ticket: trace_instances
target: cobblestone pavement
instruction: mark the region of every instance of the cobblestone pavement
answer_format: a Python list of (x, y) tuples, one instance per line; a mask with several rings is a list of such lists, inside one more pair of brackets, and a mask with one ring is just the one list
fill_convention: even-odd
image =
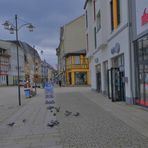
[[(50, 120), (56, 118), (47, 110), (47, 106), (45, 103), (44, 94), (44, 90), (42, 89), (38, 89), (38, 95), (28, 100), (25, 104), (20, 107), (16, 107), (16, 106), (11, 99), (9, 102), (8, 100), (12, 98), (7, 98), (6, 96), (10, 96), (6, 94), (2, 94), (8, 99), (4, 101), (0, 101), (1, 103), (3, 102), (3, 105), (5, 118), (2, 118), (2, 114), (0, 114), (0, 117), (2, 121), (0, 123), (0, 148), (61, 148), (60, 141), (60, 136), (57, 127), (52, 128), (48, 127), (47, 128), (47, 124)], [(13, 109), (13, 113), (6, 112), (7, 107), (7, 101), (11, 104), (11, 105)], [(15, 123), (12, 127), (7, 125), (12, 122), (16, 122)], [(1, 95), (1, 100), (4, 99)], [(17, 108), (15, 111), (15, 107)], [(12, 99), (14, 99), (13, 96)]]
[[(126, 124), (121, 120), (113, 115), (108, 111), (105, 110), (101, 107), (92, 101), (86, 97), (86, 92), (81, 91), (81, 89), (77, 88), (76, 90), (73, 88), (62, 88), (58, 90), (56, 90), (56, 98), (57, 104), (61, 106), (61, 110), (59, 114), (58, 113), (57, 118), (60, 122), (59, 131), (61, 135), (61, 139), (63, 146), (63, 148), (147, 148), (148, 146), (148, 137), (146, 137), (140, 133), (138, 132), (133, 128)], [(65, 110), (68, 110), (74, 112), (72, 113), (79, 112), (80, 112), (80, 116), (76, 117), (72, 115), (66, 116), (64, 114)]]
[(15, 87), (0, 87), (0, 123), (1, 123), (12, 115), (16, 112), (23, 106), (30, 101), (30, 99), (26, 99), (24, 96), (24, 90), (22, 86), (21, 89), (21, 101), (22, 105), (21, 107), (17, 104), (19, 104), (18, 101), (18, 88), (14, 86)]

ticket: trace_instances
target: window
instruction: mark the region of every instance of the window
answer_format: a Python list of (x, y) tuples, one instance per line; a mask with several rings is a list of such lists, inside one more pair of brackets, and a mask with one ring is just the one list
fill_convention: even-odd
[(88, 39), (88, 33), (86, 36), (87, 48), (87, 52), (89, 50), (89, 46)]
[(120, 14), (121, 16), (120, 11), (120, 0), (117, 0), (117, 25), (121, 24), (120, 23)]
[(113, 1), (111, 0), (110, 3), (110, 8), (111, 20), (111, 29), (113, 32), (114, 28), (114, 24), (113, 13)]
[(88, 26), (88, 17), (87, 10), (85, 15), (86, 19), (86, 29)]
[(75, 84), (78, 85), (86, 85), (87, 83), (87, 73), (85, 72), (75, 72)]
[(111, 30), (113, 31), (115, 28), (116, 30), (119, 25), (121, 20), (120, 14), (121, 16), (120, 11), (120, 0), (111, 0), (110, 3), (110, 9), (111, 13), (110, 11), (111, 15)]
[(80, 56), (75, 56), (75, 64), (80, 64)]
[(96, 19), (96, 0), (93, 0), (94, 10), (94, 22)]
[(101, 28), (101, 16), (100, 9), (97, 15), (97, 30), (98, 32)]
[(96, 27), (94, 27), (94, 44), (96, 50), (97, 45), (96, 32)]

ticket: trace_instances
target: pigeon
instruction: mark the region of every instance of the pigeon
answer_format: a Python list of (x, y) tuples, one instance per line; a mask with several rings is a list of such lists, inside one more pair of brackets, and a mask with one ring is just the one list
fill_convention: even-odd
[(56, 101), (52, 100), (47, 103), (51, 104), (55, 104), (55, 102)]
[(53, 113), (53, 116), (56, 116), (56, 113)]
[(59, 121), (55, 120), (51, 120), (51, 124), (52, 122), (55, 126), (59, 124)]
[(47, 126), (52, 127), (57, 126), (59, 123), (59, 121), (55, 120), (56, 121), (52, 120), (47, 124)]
[(58, 125), (59, 123), (59, 121), (55, 120), (54, 123), (54, 125)]
[(49, 103), (47, 99), (45, 102), (45, 104), (48, 104)]
[(72, 115), (76, 117), (80, 115), (80, 113), (78, 112), (77, 112)]
[(16, 122), (12, 122), (7, 124), (9, 125), (7, 126), (13, 127), (15, 123)]
[(52, 127), (54, 126), (54, 123), (50, 122), (47, 124), (47, 126)]
[(72, 112), (71, 112), (67, 110), (66, 110), (64, 114), (66, 116), (68, 116), (72, 114)]
[(26, 121), (26, 119), (23, 119), (22, 122), (25, 123)]
[(60, 107), (55, 107), (56, 112), (59, 112), (60, 111)]

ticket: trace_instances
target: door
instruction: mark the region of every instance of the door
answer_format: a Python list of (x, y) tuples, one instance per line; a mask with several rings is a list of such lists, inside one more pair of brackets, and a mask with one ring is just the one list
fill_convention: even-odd
[(8, 75), (6, 75), (6, 83), (8, 87)]
[(125, 101), (125, 91), (124, 76), (124, 72), (120, 72), (119, 68), (112, 68), (108, 70), (108, 94), (109, 100), (110, 98), (113, 102), (116, 101)]
[(69, 81), (70, 86), (72, 83), (71, 72), (68, 73)]
[(101, 72), (97, 72), (96, 75), (96, 77), (97, 89), (98, 92), (101, 92)]

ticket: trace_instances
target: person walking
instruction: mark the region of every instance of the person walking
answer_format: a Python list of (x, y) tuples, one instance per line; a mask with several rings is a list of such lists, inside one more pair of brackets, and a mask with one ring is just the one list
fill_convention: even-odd
[(59, 85), (61, 88), (62, 83), (60, 79), (59, 81)]

